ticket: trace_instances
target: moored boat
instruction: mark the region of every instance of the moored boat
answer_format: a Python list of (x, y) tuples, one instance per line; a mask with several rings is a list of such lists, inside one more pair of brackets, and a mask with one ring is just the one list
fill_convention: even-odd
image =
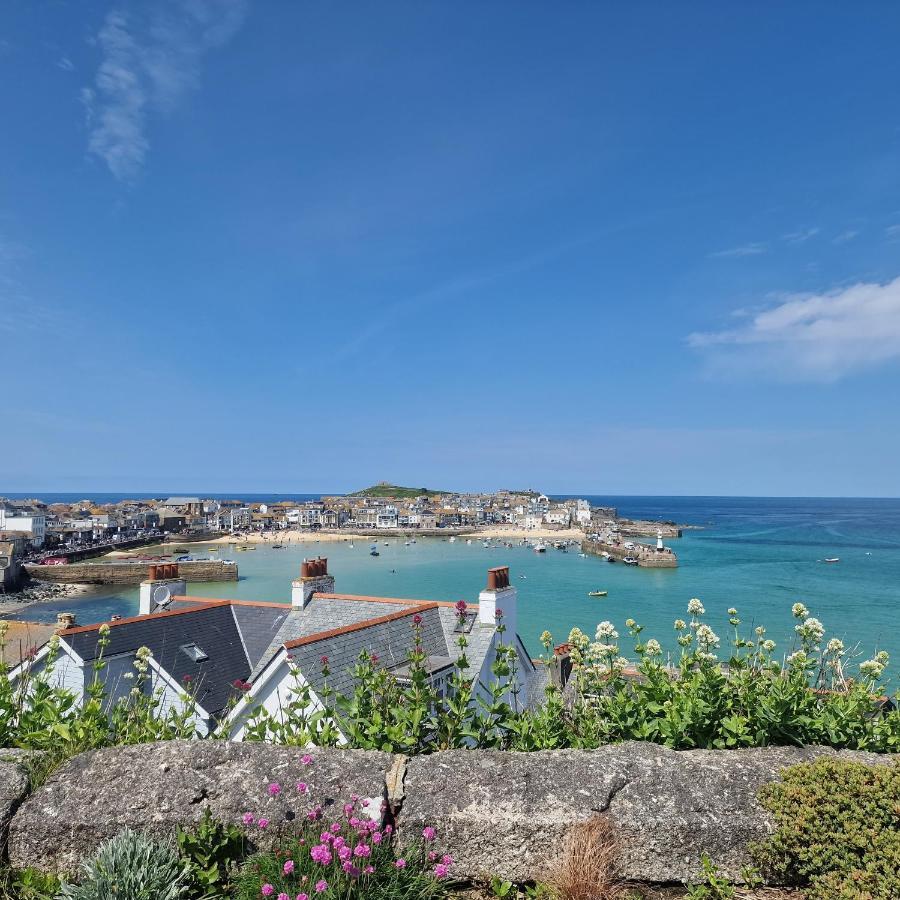
[(595, 591), (588, 592), (588, 596), (593, 597), (604, 597), (608, 595), (608, 590), (597, 590)]

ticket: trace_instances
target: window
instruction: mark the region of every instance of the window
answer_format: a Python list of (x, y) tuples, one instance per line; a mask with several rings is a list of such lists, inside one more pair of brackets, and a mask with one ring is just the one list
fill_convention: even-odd
[(194, 643), (188, 643), (190, 644), (181, 645), (180, 650), (194, 662), (201, 662), (207, 660), (208, 656), (199, 646)]

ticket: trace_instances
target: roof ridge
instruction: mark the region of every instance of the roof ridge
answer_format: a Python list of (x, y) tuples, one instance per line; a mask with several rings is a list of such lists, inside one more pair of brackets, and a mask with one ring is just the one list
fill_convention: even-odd
[(397, 620), (414, 615), (419, 612), (438, 608), (437, 602), (421, 602), (415, 605), (411, 605), (409, 609), (368, 619), (349, 625), (316, 633), (286, 642), (282, 645), (288, 650), (314, 643), (341, 635), (357, 631), (380, 624)]
[(95, 623), (83, 626), (77, 626), (63, 630), (58, 633), (60, 637), (99, 630), (101, 626), (106, 625), (111, 628), (148, 620), (187, 614), (221, 607), (228, 604), (227, 600), (204, 601), (200, 605), (182, 609), (172, 610), (128, 617), (106, 622)]

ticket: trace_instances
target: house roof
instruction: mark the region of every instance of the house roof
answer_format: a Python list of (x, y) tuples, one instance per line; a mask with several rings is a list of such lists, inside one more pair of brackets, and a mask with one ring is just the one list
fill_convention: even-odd
[[(189, 675), (199, 703), (214, 717), (222, 712), (235, 693), (234, 681), (255, 682), (283, 647), (316, 691), (325, 688), (321, 657), (328, 656), (328, 688), (340, 694), (351, 694), (355, 685), (353, 670), (363, 649), (378, 656), (379, 665), (402, 674), (414, 642), (413, 617), (418, 614), (422, 646), (429, 661), (429, 672), (454, 664), (461, 652), (457, 642), (458, 617), (453, 603), (402, 598), (382, 598), (356, 595), (315, 593), (303, 609), (280, 603), (182, 597), (176, 598), (166, 611), (111, 622), (105, 656), (134, 653), (142, 646), (149, 647), (157, 664), (179, 684)], [(466, 654), (473, 675), (480, 671), (496, 633), (495, 624), (482, 624), (475, 618), (467, 634)], [(60, 635), (83, 660), (90, 661), (97, 657), (100, 624), (66, 629)], [(196, 660), (183, 649), (193, 644), (199, 648), (205, 658)]]
[(16, 666), (30, 655), (35, 650), (42, 646), (55, 632), (56, 626), (52, 624), (42, 624), (12, 620), (4, 620), (7, 630), (4, 638), (0, 645), (0, 662), (4, 663), (11, 668)]

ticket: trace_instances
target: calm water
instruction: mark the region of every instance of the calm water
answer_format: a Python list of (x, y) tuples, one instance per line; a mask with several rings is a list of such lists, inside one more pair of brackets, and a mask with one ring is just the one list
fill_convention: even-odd
[[(824, 623), (830, 634), (860, 645), (866, 656), (883, 647), (900, 666), (900, 500), (637, 497), (592, 497), (593, 503), (616, 505), (624, 515), (671, 519), (704, 527), (672, 542), (681, 564), (677, 570), (644, 570), (552, 550), (540, 555), (521, 547), (484, 549), (481, 544), (422, 539), (410, 547), (388, 535), (377, 559), (368, 555), (369, 540), (357, 540), (354, 549), (343, 543), (308, 543), (279, 551), (264, 547), (240, 554), (224, 547), (220, 555), (237, 559), (241, 575), (240, 582), (189, 586), (191, 594), (290, 602), (290, 584), (304, 555), (328, 555), (337, 590), (352, 593), (448, 600), (476, 600), (488, 567), (509, 563), (519, 595), (519, 629), (533, 654), (539, 652), (538, 636), (545, 627), (560, 641), (574, 624), (591, 633), (600, 619), (611, 619), (624, 634), (624, 620), (630, 616), (647, 626), (644, 636), (655, 636), (671, 647), (672, 620), (685, 614), (686, 601), (696, 596), (704, 600), (710, 622), (723, 638), (727, 633), (727, 607), (737, 606), (746, 624), (765, 624), (781, 649), (787, 648), (792, 634), (791, 603), (801, 599)], [(31, 607), (25, 615), (51, 621), (59, 609), (74, 609), (82, 623), (107, 619), (112, 613), (135, 614), (138, 589), (102, 588), (95, 597)], [(588, 590), (608, 589), (607, 599), (588, 598)], [(826, 566), (820, 559), (838, 556), (841, 563)]]

